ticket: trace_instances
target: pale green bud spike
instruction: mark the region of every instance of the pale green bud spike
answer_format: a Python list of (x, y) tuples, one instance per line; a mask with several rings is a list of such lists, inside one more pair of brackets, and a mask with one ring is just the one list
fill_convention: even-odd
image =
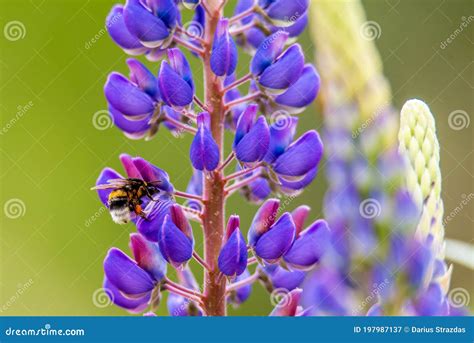
[(444, 229), (442, 221), (443, 213), (443, 203), (440, 196), (441, 190), (441, 174), (439, 164), (440, 159), (439, 154), (440, 149), (436, 134), (435, 122), (429, 108), (423, 101), (414, 99), (406, 102), (402, 109), (401, 114), (399, 134), (399, 147), (400, 153), (407, 159), (407, 187), (418, 205), (423, 207), (422, 216), (418, 228), (418, 232), (423, 238), (432, 233), (434, 240), (434, 248), (439, 257), (443, 257), (444, 253)]

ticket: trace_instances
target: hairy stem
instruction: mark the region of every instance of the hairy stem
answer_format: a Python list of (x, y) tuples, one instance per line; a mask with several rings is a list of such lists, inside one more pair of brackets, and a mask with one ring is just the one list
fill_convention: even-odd
[[(203, 186), (204, 204), (203, 218), (204, 240), (204, 259), (209, 269), (204, 271), (204, 288), (203, 309), (208, 316), (226, 316), (226, 280), (218, 277), (220, 273), (218, 268), (217, 261), (223, 239), (225, 224), (225, 205), (223, 172), (219, 169), (205, 177)], [(224, 125), (224, 115), (223, 94), (221, 90), (221, 80), (215, 77), (211, 69), (210, 62), (211, 47), (217, 25), (221, 17), (220, 1), (214, 0), (204, 0), (203, 4), (209, 13), (206, 15), (205, 34), (204, 39), (207, 43), (203, 55), (205, 91), (205, 106), (211, 115), (211, 128), (212, 134), (220, 149), (220, 156), (223, 157)]]

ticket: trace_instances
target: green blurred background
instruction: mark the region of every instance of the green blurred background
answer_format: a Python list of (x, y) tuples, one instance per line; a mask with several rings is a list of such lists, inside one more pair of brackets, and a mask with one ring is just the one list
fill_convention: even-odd
[[(97, 0), (1, 0), (0, 26), (3, 30), (12, 21), (21, 22), (20, 39), (7, 39), (6, 30), (0, 38), (1, 185), (0, 282), (0, 315), (125, 315), (124, 311), (113, 306), (102, 306), (100, 300), (93, 301), (102, 282), (102, 261), (108, 249), (114, 245), (127, 251), (128, 234), (134, 227), (115, 225), (90, 189), (103, 166), (110, 166), (121, 170), (117, 156), (122, 152), (142, 156), (168, 171), (176, 188), (184, 189), (192, 172), (187, 159), (190, 137), (174, 138), (164, 129), (150, 142), (127, 140), (115, 127), (99, 131), (94, 125), (94, 114), (107, 109), (102, 89), (108, 73), (114, 70), (126, 73), (125, 55), (112, 41), (104, 30), (104, 19), (115, 1)], [(448, 126), (448, 115), (457, 110), (465, 111), (470, 116), (473, 112), (473, 27), (469, 26), (443, 50), (440, 46), (473, 10), (473, 2), (469, 0), (372, 0), (363, 2), (369, 19), (381, 25), (381, 35), (376, 42), (383, 60), (386, 74), (392, 85), (395, 105), (399, 108), (409, 98), (420, 98), (428, 103), (436, 117), (440, 142), (443, 180), (443, 196), (447, 214), (455, 209), (465, 196), (473, 192), (473, 125), (458, 131)], [(473, 204), (469, 203), (446, 227), (447, 236), (473, 243)], [(321, 216), (321, 201), (325, 188), (324, 174), (320, 174), (310, 188), (289, 206), (294, 207), (304, 202), (313, 207), (312, 218)], [(271, 309), (270, 302), (261, 287), (256, 286), (250, 300), (240, 309), (229, 313), (242, 315), (267, 314)], [(237, 195), (229, 201), (228, 214), (237, 208), (245, 231), (255, 210)], [(473, 294), (473, 272), (455, 264), (452, 287), (463, 287)], [(321, 127), (321, 118), (314, 105), (301, 115), (300, 131)], [(306, 32), (301, 42), (307, 52), (307, 60), (312, 60), (312, 44)], [(19, 216), (6, 213), (5, 209), (16, 201), (21, 205)], [(199, 66), (193, 58), (196, 85), (202, 81)], [(238, 74), (246, 74), (248, 58), (242, 57)], [(148, 64), (155, 73), (159, 66)], [(165, 314), (163, 305), (159, 313)]]

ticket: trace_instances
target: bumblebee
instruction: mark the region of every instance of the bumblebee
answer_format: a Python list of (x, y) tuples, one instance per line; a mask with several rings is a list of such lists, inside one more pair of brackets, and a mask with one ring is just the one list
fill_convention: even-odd
[(118, 224), (127, 224), (132, 218), (132, 213), (146, 219), (146, 217), (142, 207), (143, 202), (142, 198), (147, 197), (152, 201), (156, 201), (153, 196), (161, 191), (157, 188), (159, 181), (153, 182), (146, 182), (142, 179), (129, 178), (125, 179), (109, 179), (107, 184), (98, 185), (90, 189), (97, 190), (113, 189), (109, 195), (107, 204), (113, 221)]

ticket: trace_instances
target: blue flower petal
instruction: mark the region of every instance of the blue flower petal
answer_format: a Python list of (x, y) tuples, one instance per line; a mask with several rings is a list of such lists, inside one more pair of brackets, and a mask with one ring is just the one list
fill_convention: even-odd
[(135, 259), (138, 265), (152, 275), (156, 281), (162, 280), (166, 274), (167, 269), (167, 265), (160, 251), (157, 243), (154, 243), (147, 240), (141, 235), (137, 233), (132, 233), (130, 236), (130, 245)]
[(272, 23), (275, 25), (284, 27), (293, 25), (296, 20), (306, 13), (309, 5), (309, 0), (298, 0), (294, 1), (282, 0), (278, 0), (274, 1), (269, 1), (270, 5), (264, 9), (269, 18), (272, 19)]
[(138, 232), (145, 236), (149, 240), (157, 243), (159, 239), (158, 232), (163, 225), (164, 220), (166, 215), (170, 213), (170, 207), (173, 203), (170, 201), (159, 201), (157, 202), (151, 202), (147, 206), (145, 210), (147, 218), (146, 219), (139, 217), (136, 224)]
[(264, 159), (267, 163), (271, 163), (283, 153), (293, 140), (297, 128), (298, 118), (294, 117), (289, 117), (284, 114), (282, 115), (280, 121), (278, 115), (276, 117), (276, 122), (270, 126), (270, 142), (268, 151)]
[(273, 165), (273, 168), (276, 173), (286, 176), (301, 176), (307, 173), (318, 165), (323, 153), (323, 148), (321, 140), (317, 132), (313, 130), (311, 130), (302, 135), (298, 140), (291, 144), (281, 156), (277, 158)]
[(157, 85), (157, 81), (155, 77), (142, 63), (135, 59), (130, 58), (126, 61), (131, 73), (130, 77), (131, 81), (138, 85), (138, 87), (156, 100), (159, 100), (160, 98)]
[(278, 104), (282, 105), (293, 113), (299, 113), (305, 107), (312, 103), (315, 99), (318, 93), (320, 86), (320, 78), (315, 68), (311, 65), (306, 65), (299, 79), (294, 84), (290, 86), (286, 92), (276, 97), (275, 100)]
[(304, 54), (299, 44), (295, 44), (289, 48), (271, 65), (265, 69), (259, 78), (259, 83), (266, 88), (275, 89), (285, 89), (296, 82), (300, 76), (304, 67)]
[(135, 36), (130, 33), (125, 24), (123, 17), (123, 5), (115, 5), (112, 9), (107, 17), (106, 22), (106, 27), (109, 34), (116, 44), (118, 44), (121, 48), (125, 49), (128, 54), (135, 55), (143, 53), (147, 50), (146, 49)]
[(236, 69), (238, 55), (237, 48), (233, 40), (228, 31), (228, 19), (223, 19), (218, 23), (212, 49), (210, 62), (212, 71), (218, 76), (231, 75)]
[(171, 219), (171, 215), (166, 215), (163, 224), (159, 229), (158, 240), (159, 246), (164, 258), (175, 267), (178, 267), (191, 259), (193, 250), (193, 241), (180, 230)]
[(143, 137), (150, 128), (149, 122), (152, 116), (148, 116), (143, 119), (137, 120), (132, 120), (128, 119), (125, 115), (116, 109), (111, 105), (109, 105), (108, 110), (113, 122), (116, 127), (125, 133), (132, 134), (136, 134), (138, 138)]
[(270, 133), (264, 116), (260, 116), (256, 122), (250, 130), (240, 141), (235, 148), (236, 157), (239, 161), (248, 163), (262, 160), (266, 154), (268, 150), (270, 139)]
[(139, 0), (128, 0), (123, 11), (124, 19), (127, 29), (135, 36), (139, 39), (142, 44), (149, 48), (154, 48), (159, 47), (170, 34), (169, 30), (163, 21), (152, 13), (146, 8), (143, 5)]
[(176, 106), (181, 107), (189, 105), (192, 102), (194, 93), (192, 88), (188, 82), (184, 79), (175, 71), (171, 68), (167, 61), (162, 61), (158, 80), (160, 92), (164, 102), (170, 106)]
[(190, 154), (190, 158), (194, 168), (202, 171), (204, 170), (211, 171), (217, 168), (219, 161), (220, 155), (218, 146), (214, 139), (208, 126), (204, 124), (205, 118), (203, 117), (209, 115), (202, 113), (197, 120), (201, 121), (198, 123), (199, 127), (191, 145)]
[(113, 72), (109, 75), (104, 88), (105, 95), (108, 101), (115, 109), (128, 116), (143, 116), (151, 113), (154, 109), (153, 99), (147, 94), (133, 84), (121, 74)]
[(261, 43), (256, 52), (252, 60), (250, 69), (251, 73), (257, 76), (261, 74), (268, 67), (272, 64), (281, 53), (286, 42), (288, 38), (288, 33), (282, 31), (278, 31), (270, 36)]
[(295, 225), (290, 214), (285, 212), (280, 218), (270, 229), (259, 238), (255, 246), (255, 251), (256, 255), (270, 263), (272, 263), (279, 259), (291, 246), (295, 237)]
[(104, 271), (108, 280), (122, 292), (131, 295), (141, 295), (151, 291), (154, 287), (154, 281), (148, 273), (137, 265), (134, 261), (120, 250), (116, 248), (111, 248), (108, 253), (104, 261)]
[(312, 224), (309, 228), (302, 232), (300, 236), (296, 239), (289, 251), (285, 254), (283, 258), (287, 264), (293, 268), (305, 270), (309, 269), (318, 262), (324, 253), (329, 249), (330, 241), (330, 232), (326, 222), (323, 220), (318, 220)]
[(245, 240), (239, 228), (236, 228), (222, 248), (218, 258), (218, 262), (219, 270), (224, 274), (228, 276), (233, 276), (242, 274), (245, 270), (247, 266), (247, 249), (246, 245)]
[(141, 297), (137, 297), (129, 298), (124, 295), (121, 291), (106, 278), (104, 278), (103, 288), (105, 292), (109, 297), (112, 302), (116, 305), (125, 309), (132, 313), (139, 313), (143, 311), (147, 308), (150, 297), (150, 291)]

